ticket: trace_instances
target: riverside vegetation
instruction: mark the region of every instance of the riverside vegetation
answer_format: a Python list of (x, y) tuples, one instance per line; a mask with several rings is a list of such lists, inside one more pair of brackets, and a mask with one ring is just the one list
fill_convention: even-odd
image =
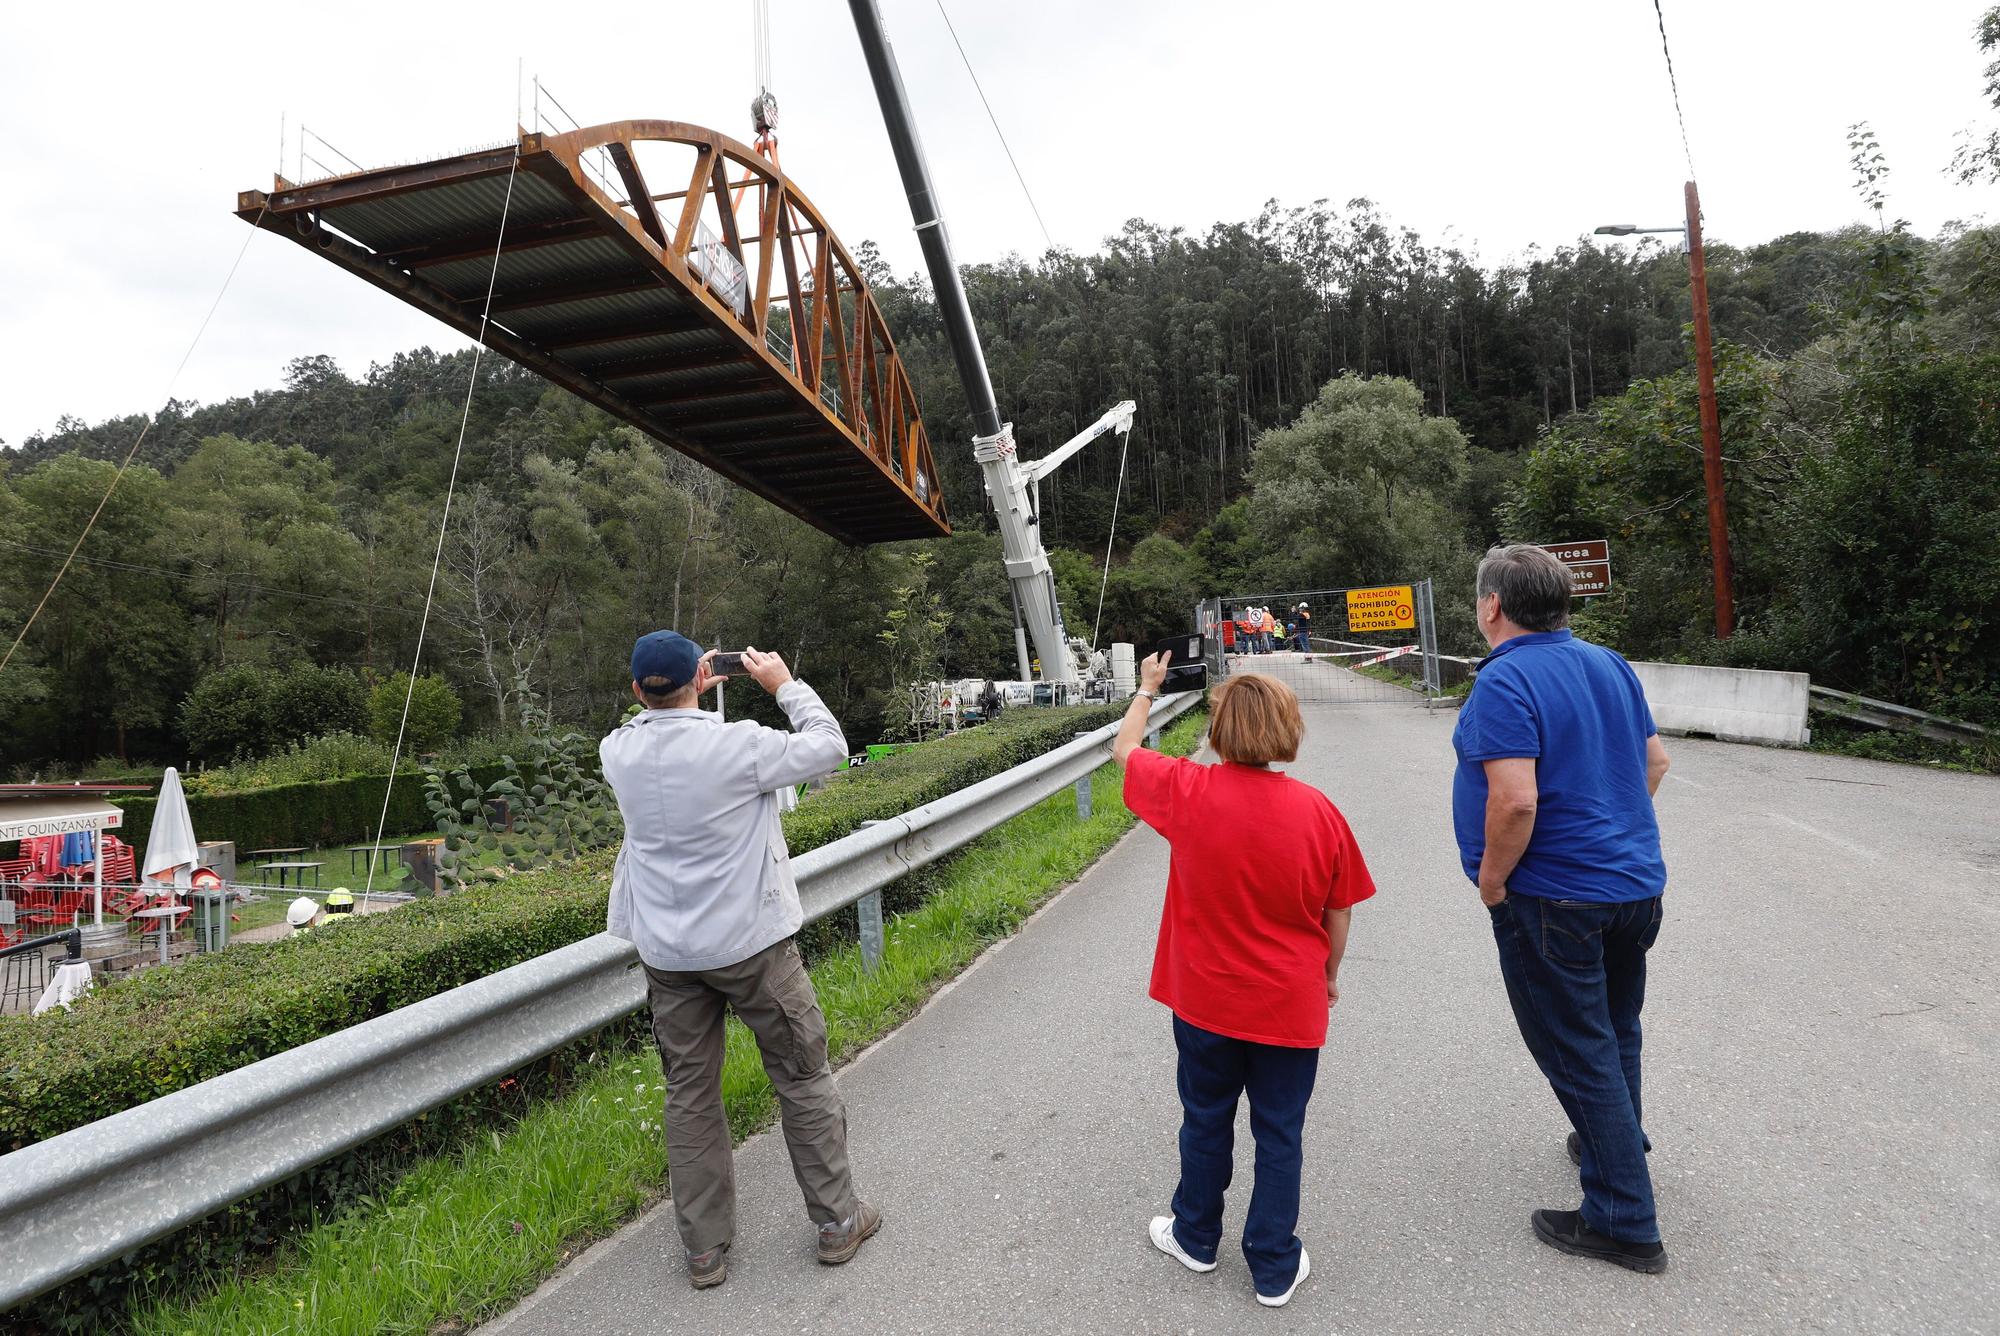
[[(1497, 265), (1397, 226), (1375, 201), (1280, 206), (1198, 233), (1133, 221), (1091, 255), (1061, 250), (967, 267), (965, 278), (999, 393), (1027, 450), (1052, 448), (1121, 397), (1138, 401), (1100, 626), (1096, 605), (1121, 456), (1090, 450), (1044, 484), (1042, 522), (1069, 626), (1140, 643), (1182, 626), (1204, 595), (1436, 578), (1446, 651), (1476, 651), (1466, 588), (1476, 554), (1496, 540), (1610, 539), (1617, 583), (1578, 627), (1629, 654), (1804, 669), (1826, 684), (1986, 723), (2000, 715), (2000, 229), (1960, 223), (1923, 238), (1895, 219), (1890, 164), (1864, 125), (1850, 137), (1860, 220), (1847, 229), (1708, 248), (1740, 635), (1713, 642), (1685, 261), (1672, 247), (1579, 241)], [(970, 450), (949, 448), (971, 431), (937, 312), (923, 283), (889, 273), (864, 245), (876, 292), (923, 403), (958, 533), (934, 542), (848, 550), (520, 369), (492, 358), (481, 369), (423, 671), (463, 709), (437, 709), (426, 744), (508, 727), (523, 687), (565, 724), (598, 733), (616, 723), (634, 634), (671, 625), (705, 642), (774, 648), (821, 691), (858, 744), (900, 728), (911, 659), (956, 678), (1006, 673), (1013, 649), (1007, 585)], [(36, 770), (101, 757), (230, 761), (304, 736), (282, 717), (240, 741), (207, 740), (189, 709), (213, 675), (315, 665), (376, 684), (409, 667), (471, 357), (421, 349), (352, 377), (325, 356), (295, 360), (280, 387), (221, 403), (170, 405), (0, 684), (0, 768)], [(69, 420), (0, 453), (0, 632), (12, 636), (102, 494), (140, 419)], [(2000, 180), (2000, 162), (1975, 138), (1956, 165), (1971, 186)], [(2000, 57), (2000, 8), (1974, 38)], [(98, 666), (116, 658), (121, 690), (101, 691)], [(369, 732), (367, 708), (325, 728)]]

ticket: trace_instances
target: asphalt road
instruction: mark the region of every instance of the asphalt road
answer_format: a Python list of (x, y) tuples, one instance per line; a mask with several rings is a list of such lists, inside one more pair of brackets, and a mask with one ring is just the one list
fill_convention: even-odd
[(1486, 916), (1458, 871), (1448, 829), (1449, 714), (1394, 704), (1309, 705), (1309, 746), (1293, 772), (1328, 791), (1355, 828), (1382, 893), (1357, 911), (1348, 966), (1309, 1117), (1302, 1236), (1315, 1261), (1312, 1277), (1287, 1310), (1259, 1309), (1234, 1239), (1251, 1168), (1243, 1124), (1221, 1268), (1195, 1276), (1152, 1250), (1144, 1226), (1165, 1208), (1176, 1178), (1174, 1060), (1167, 1013), (1144, 996), (1167, 859), (1161, 839), (1137, 830), (1032, 923), (842, 1076), (862, 1189), (886, 1211), (885, 1229), (844, 1269), (820, 1269), (780, 1138), (764, 1134), (739, 1151), (740, 1226), (726, 1286), (696, 1295), (687, 1285), (669, 1210), (659, 1209), (595, 1248), (487, 1331), (496, 1333), (1045, 1332), (1993, 1332), (2000, 1327), (2000, 958), (2000, 779), (1693, 740), (1669, 741), (1675, 766), (1659, 798), (1672, 882), (1647, 1005), (1647, 1110), (1669, 1273), (1652, 1278), (1552, 1252), (1530, 1235), (1529, 1210), (1577, 1204), (1561, 1112), (1518, 1041), (1502, 993)]

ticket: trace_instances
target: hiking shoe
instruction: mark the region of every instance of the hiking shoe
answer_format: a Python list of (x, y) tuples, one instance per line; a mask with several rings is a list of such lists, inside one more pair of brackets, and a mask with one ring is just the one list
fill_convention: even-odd
[(1565, 1253), (1608, 1261), (1642, 1273), (1657, 1274), (1667, 1270), (1667, 1256), (1662, 1242), (1643, 1243), (1619, 1241), (1597, 1232), (1585, 1224), (1579, 1211), (1536, 1210), (1531, 1217), (1534, 1232), (1541, 1241)]
[(1299, 1287), (1310, 1275), (1310, 1264), (1309, 1255), (1302, 1245), (1298, 1269), (1291, 1285), (1280, 1294), (1270, 1296), (1258, 1291), (1256, 1298), (1259, 1304), (1266, 1307), (1282, 1307), (1288, 1304)]
[(726, 1263), (727, 1243), (698, 1254), (687, 1254), (688, 1275), (692, 1286), (697, 1289), (714, 1287), (723, 1283), (727, 1274)]
[(882, 1222), (882, 1212), (864, 1201), (856, 1199), (854, 1211), (846, 1221), (819, 1226), (817, 1257), (822, 1264), (837, 1265), (845, 1263), (855, 1255), (863, 1242), (878, 1230)]
[(1158, 1250), (1175, 1259), (1192, 1271), (1200, 1273), (1213, 1272), (1218, 1264), (1214, 1261), (1201, 1262), (1185, 1251), (1173, 1233), (1174, 1218), (1170, 1216), (1154, 1217), (1149, 1226), (1150, 1239)]

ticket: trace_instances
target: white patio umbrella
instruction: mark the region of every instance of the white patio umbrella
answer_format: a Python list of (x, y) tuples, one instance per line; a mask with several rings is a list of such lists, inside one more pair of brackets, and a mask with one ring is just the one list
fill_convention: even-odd
[[(197, 864), (199, 852), (178, 771), (170, 766), (164, 772), (148, 837), (142, 872), (143, 880), (163, 882), (168, 893), (177, 898), (188, 890), (190, 877)], [(160, 938), (163, 964), (166, 959), (166, 931), (163, 923)]]
[(149, 879), (170, 880), (175, 894), (185, 891), (200, 856), (178, 770), (170, 767), (165, 770), (157, 798), (142, 870), (143, 876)]

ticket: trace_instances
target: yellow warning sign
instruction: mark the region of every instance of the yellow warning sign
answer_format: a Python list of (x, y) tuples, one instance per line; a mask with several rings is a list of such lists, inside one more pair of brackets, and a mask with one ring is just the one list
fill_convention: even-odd
[(1413, 590), (1410, 585), (1396, 586), (1349, 590), (1346, 594), (1349, 633), (1415, 629)]

